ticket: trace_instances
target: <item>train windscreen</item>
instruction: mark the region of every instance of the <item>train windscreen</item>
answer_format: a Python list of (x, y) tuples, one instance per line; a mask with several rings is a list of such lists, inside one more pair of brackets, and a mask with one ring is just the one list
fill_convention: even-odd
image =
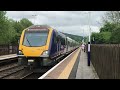
[(31, 47), (37, 47), (42, 46), (46, 44), (48, 35), (48, 31), (26, 31), (25, 34), (24, 38), (23, 45)]

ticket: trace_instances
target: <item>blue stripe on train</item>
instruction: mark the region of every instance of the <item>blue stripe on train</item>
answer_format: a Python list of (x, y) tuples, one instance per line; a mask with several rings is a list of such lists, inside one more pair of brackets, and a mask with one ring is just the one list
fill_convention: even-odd
[(53, 57), (57, 55), (57, 44), (55, 43), (54, 42), (55, 37), (56, 33), (53, 29), (53, 31), (51, 37), (50, 43), (49, 52), (50, 57)]

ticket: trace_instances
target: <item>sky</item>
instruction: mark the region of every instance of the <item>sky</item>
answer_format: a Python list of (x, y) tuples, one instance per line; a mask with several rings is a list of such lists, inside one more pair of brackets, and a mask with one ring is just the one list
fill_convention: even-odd
[[(27, 18), (28, 19), (33, 23), (37, 25), (46, 24), (54, 28), (59, 31), (66, 33), (82, 36), (88, 36), (90, 31), (89, 26), (90, 24), (91, 32), (99, 32), (99, 30), (102, 24), (102, 17), (104, 16), (105, 12), (106, 11), (7, 11), (6, 17), (7, 16), (9, 17), (7, 18), (13, 19), (18, 21), (23, 18)], [(90, 17), (88, 13), (90, 12)]]

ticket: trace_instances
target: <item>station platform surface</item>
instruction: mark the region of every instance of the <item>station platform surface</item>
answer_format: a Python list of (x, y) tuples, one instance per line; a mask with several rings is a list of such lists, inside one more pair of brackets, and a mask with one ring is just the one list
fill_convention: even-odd
[(79, 61), (80, 59), (78, 66), (77, 72), (76, 75), (76, 79), (99, 79), (99, 78), (91, 62), (89, 67), (87, 64), (87, 53), (81, 50), (80, 56), (78, 57), (80, 57)]
[(17, 54), (10, 54), (8, 55), (4, 55), (0, 56), (0, 60), (8, 59), (17, 57)]
[(54, 67), (47, 72), (39, 78), (37, 79), (99, 79), (99, 77), (98, 77), (96, 72), (93, 66), (92, 67), (92, 62), (90, 66), (87, 66), (87, 54), (80, 49), (82, 48), (79, 48), (73, 52), (63, 60)]

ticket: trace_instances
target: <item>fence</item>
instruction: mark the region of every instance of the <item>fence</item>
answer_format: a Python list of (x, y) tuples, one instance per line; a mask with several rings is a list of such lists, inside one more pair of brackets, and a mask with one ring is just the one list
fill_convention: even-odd
[(91, 45), (91, 61), (93, 65), (94, 66), (97, 73), (100, 79), (120, 79), (120, 45), (118, 44), (101, 45), (95, 44), (97, 45)]
[(17, 53), (18, 47), (18, 45), (0, 45), (0, 55), (4, 55), (13, 54)]

